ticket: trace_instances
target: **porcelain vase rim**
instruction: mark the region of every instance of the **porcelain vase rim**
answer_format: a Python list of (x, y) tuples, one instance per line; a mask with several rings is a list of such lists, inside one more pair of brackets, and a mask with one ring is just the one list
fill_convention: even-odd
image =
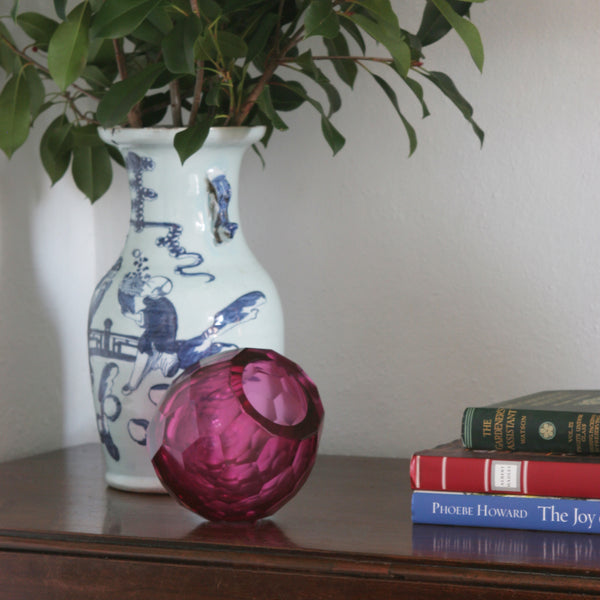
[[(154, 126), (156, 127), (131, 128), (127, 127), (98, 128), (98, 132), (102, 140), (112, 145), (129, 144), (135, 144), (139, 146), (162, 144), (172, 144), (176, 134), (187, 129), (183, 127)], [(251, 126), (211, 127), (208, 135), (201, 149), (219, 146), (236, 146), (247, 147), (259, 141), (264, 135), (267, 127), (261, 125)]]

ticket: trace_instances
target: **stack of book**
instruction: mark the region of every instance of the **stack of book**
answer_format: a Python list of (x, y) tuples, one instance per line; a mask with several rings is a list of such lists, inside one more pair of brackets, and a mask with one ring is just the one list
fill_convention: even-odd
[(554, 390), (533, 394), (487, 407), (468, 408), (464, 411), (461, 428), (461, 439), (415, 453), (411, 458), (410, 471), (412, 490), (412, 518), (414, 523), (560, 531), (586, 533), (600, 533), (600, 390)]

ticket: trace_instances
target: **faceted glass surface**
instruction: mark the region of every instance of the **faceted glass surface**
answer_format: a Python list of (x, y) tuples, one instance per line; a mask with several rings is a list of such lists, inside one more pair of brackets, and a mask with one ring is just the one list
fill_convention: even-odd
[(172, 383), (148, 430), (148, 445), (155, 470), (166, 489), (184, 506), (206, 518), (215, 521), (253, 521), (274, 513), (297, 492), (306, 480), (315, 462), (324, 413), (317, 388), (298, 365), (272, 350), (244, 349), (220, 353), (185, 372)]

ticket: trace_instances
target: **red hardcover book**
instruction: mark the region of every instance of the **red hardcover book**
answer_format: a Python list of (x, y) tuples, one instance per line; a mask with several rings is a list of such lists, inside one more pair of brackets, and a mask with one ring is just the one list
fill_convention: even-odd
[(587, 456), (552, 453), (473, 450), (464, 448), (459, 439), (427, 450), (417, 452), (411, 457), (410, 472), (412, 489), (419, 490), (545, 496), (600, 499), (600, 456)]

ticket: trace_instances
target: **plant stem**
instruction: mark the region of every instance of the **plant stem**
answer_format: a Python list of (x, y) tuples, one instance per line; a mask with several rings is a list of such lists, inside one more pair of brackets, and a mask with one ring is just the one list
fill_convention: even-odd
[(67, 91), (61, 96), (64, 97), (68, 105), (72, 111), (78, 121), (84, 121), (91, 124), (99, 125), (98, 121), (89, 118), (79, 110), (75, 102), (75, 100)]
[(198, 4), (197, 0), (190, 0), (190, 4), (193, 12), (198, 16), (200, 16), (200, 13)]
[[(37, 69), (50, 76), (49, 70), (43, 65), (33, 59), (24, 52), (16, 47), (6, 38), (0, 33), (0, 41), (8, 47), (10, 51), (27, 61), (31, 65)], [(70, 87), (85, 95), (91, 99), (98, 101), (100, 98), (89, 91), (73, 83)]]
[(189, 127), (195, 124), (200, 106), (202, 95), (204, 80), (204, 65), (203, 61), (198, 61), (192, 106), (190, 111), (189, 122)]
[[(312, 60), (350, 60), (357, 63), (365, 61), (366, 62), (377, 62), (389, 64), (393, 63), (393, 59), (381, 57), (340, 55), (341, 56), (320, 55), (315, 56), (311, 56)], [(292, 62), (296, 60), (296, 58), (282, 58), (279, 62)]]
[(264, 89), (273, 76), (277, 68), (285, 61), (285, 57), (288, 52), (302, 40), (304, 28), (302, 26), (295, 34), (281, 52), (276, 56), (271, 58), (267, 64), (259, 80), (246, 99), (240, 110), (234, 118), (234, 125), (238, 126), (242, 125)]
[(260, 96), (260, 95), (271, 78), (279, 65), (279, 61), (272, 60), (265, 69), (261, 77), (246, 99), (239, 112), (234, 119), (234, 124), (238, 126), (242, 125), (249, 113)]
[[(113, 39), (113, 44), (118, 70), (121, 80), (125, 80), (128, 76), (126, 62), (120, 41), (117, 39)], [(133, 128), (140, 128), (143, 126), (141, 116), (141, 110), (138, 102), (128, 113), (127, 117), (129, 125)]]
[(280, 48), (281, 34), (281, 24), (283, 11), (285, 0), (280, 0), (278, 11), (278, 17), (276, 29), (276, 34), (275, 47), (278, 52)]
[(125, 57), (119, 40), (117, 39), (113, 39), (113, 46), (115, 53), (115, 57), (120, 78), (123, 80), (127, 78), (127, 69)]
[(170, 102), (173, 124), (174, 127), (182, 127), (182, 106), (180, 89), (178, 80), (172, 80), (169, 85), (170, 98)]

